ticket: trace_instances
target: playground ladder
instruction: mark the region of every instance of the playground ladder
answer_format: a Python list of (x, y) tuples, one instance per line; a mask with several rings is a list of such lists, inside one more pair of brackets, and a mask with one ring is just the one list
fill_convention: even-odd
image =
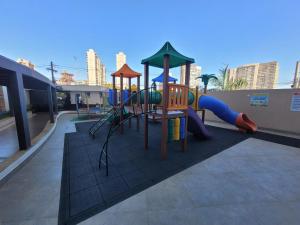
[(112, 109), (108, 111), (104, 116), (104, 117), (101, 118), (91, 126), (89, 130), (89, 134), (94, 138), (95, 138), (95, 135), (98, 130), (104, 125), (106, 121), (110, 119), (112, 117), (112, 113), (114, 109)]

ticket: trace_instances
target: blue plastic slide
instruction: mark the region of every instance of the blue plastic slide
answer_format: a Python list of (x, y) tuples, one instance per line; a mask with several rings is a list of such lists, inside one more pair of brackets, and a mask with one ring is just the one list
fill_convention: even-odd
[(207, 109), (211, 111), (217, 116), (221, 119), (231, 124), (236, 126), (241, 130), (249, 132), (255, 132), (257, 129), (255, 122), (249, 119), (246, 114), (242, 113), (239, 113), (233, 110), (226, 104), (222, 101), (216, 98), (215, 97), (202, 95), (199, 99), (198, 102), (198, 107), (201, 109)]

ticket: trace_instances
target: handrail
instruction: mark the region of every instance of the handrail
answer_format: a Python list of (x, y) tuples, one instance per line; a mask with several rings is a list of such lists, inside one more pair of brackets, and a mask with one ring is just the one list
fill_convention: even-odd
[(99, 121), (103, 119), (103, 118), (111, 113), (112, 110), (113, 112), (113, 108), (111, 109), (107, 112), (106, 113), (103, 117), (102, 117), (89, 128), (89, 132), (96, 126)]

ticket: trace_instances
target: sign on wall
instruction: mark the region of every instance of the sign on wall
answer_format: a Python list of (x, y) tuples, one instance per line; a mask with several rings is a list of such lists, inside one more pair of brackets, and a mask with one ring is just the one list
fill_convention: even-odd
[(253, 106), (268, 106), (269, 100), (269, 95), (265, 93), (257, 93), (250, 96), (250, 105)]
[(299, 93), (294, 93), (292, 96), (292, 98), (291, 103), (290, 110), (294, 112), (300, 112), (300, 93), (298, 92)]

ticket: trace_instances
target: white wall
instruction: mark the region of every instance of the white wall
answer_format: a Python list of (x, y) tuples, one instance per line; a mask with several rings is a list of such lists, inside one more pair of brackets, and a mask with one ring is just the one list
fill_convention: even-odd
[[(88, 98), (88, 103), (90, 104), (103, 104), (103, 98), (105, 97), (100, 98), (100, 93), (98, 92), (90, 92), (90, 96)], [(83, 101), (83, 103), (87, 104), (85, 103), (87, 103), (86, 101), (86, 97), (87, 99), (85, 92), (81, 92), (77, 91), (79, 92), (70, 92), (71, 100), (71, 104), (76, 104), (76, 94), (80, 94)]]

